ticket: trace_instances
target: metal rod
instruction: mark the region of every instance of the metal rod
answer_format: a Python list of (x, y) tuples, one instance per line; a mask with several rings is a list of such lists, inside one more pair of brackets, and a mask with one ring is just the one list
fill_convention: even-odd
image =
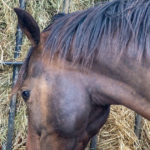
[(135, 120), (135, 124), (134, 131), (136, 135), (138, 138), (139, 140), (141, 135), (142, 121), (142, 116), (141, 116), (137, 114), (136, 113)]
[(11, 62), (8, 61), (4, 62), (0, 62), (0, 65), (19, 65), (19, 66), (23, 64), (23, 62)]
[(63, 5), (62, 12), (65, 13), (69, 13), (70, 5), (70, 1), (72, 0), (63, 0)]
[[(11, 99), (10, 104), (10, 108), (8, 122), (8, 130), (7, 137), (6, 150), (11, 150), (12, 148), (12, 144), (14, 133), (14, 122), (15, 116), (16, 106), (17, 96), (16, 94), (12, 96)], [(15, 49), (14, 56), (15, 59), (19, 57), (19, 52), (21, 51), (22, 39), (23, 36), (21, 35), (23, 34), (19, 26), (17, 26), (16, 41), (16, 45)], [(13, 68), (13, 87), (16, 82), (18, 77), (19, 67), (19, 66), (14, 65)], [(25, 9), (25, 0), (19, 0), (20, 6), (20, 8)]]
[(97, 136), (96, 135), (91, 139), (90, 146), (90, 150), (96, 150), (97, 144)]

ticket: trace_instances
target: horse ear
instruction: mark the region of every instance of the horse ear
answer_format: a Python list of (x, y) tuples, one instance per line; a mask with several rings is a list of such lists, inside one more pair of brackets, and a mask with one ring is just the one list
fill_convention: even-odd
[(39, 44), (40, 40), (40, 30), (38, 25), (31, 15), (24, 10), (18, 8), (14, 8), (15, 13), (16, 12), (18, 19), (19, 26), (20, 26), (22, 30), (26, 35), (31, 42), (32, 44), (32, 46), (37, 46)]

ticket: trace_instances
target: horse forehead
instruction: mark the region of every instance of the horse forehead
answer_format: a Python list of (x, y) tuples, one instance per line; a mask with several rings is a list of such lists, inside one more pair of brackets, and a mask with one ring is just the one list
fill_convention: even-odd
[[(58, 132), (69, 134), (71, 135), (74, 130), (74, 129), (79, 128), (82, 123), (83, 125), (88, 115), (89, 114), (85, 113), (89, 107), (88, 103), (85, 102), (89, 99), (88, 98), (82, 86), (79, 82), (74, 81), (71, 77), (64, 75), (65, 74), (56, 77), (55, 74), (48, 73), (47, 76), (43, 76), (36, 79), (35, 82), (36, 82), (32, 97), (33, 102), (31, 108), (30, 106), (31, 110), (33, 119), (36, 123), (36, 129), (40, 131), (40, 127), (44, 127), (45, 128), (50, 132), (56, 128), (58, 129)], [(81, 122), (77, 125), (76, 122)]]
[(51, 127), (55, 130), (61, 134), (66, 135), (72, 135), (75, 129), (76, 129), (80, 130), (81, 126), (85, 123), (88, 116), (87, 110), (89, 110), (89, 108), (88, 97), (86, 94), (86, 93), (80, 83), (76, 82), (74, 82), (73, 83), (72, 78), (67, 77), (69, 78), (61, 78), (61, 80), (58, 79), (56, 82), (58, 83), (54, 86), (57, 88), (52, 88), (50, 96), (47, 97), (47, 103), (46, 107), (47, 111), (48, 112), (46, 117), (47, 123), (47, 127), (48, 131), (50, 126)]
[(45, 93), (45, 94), (49, 94), (50, 96), (50, 92), (53, 90), (57, 90), (57, 92), (59, 88), (59, 92), (64, 92), (64, 91), (61, 87), (65, 85), (65, 86), (70, 85), (71, 85), (74, 79), (74, 77), (68, 77), (70, 76), (66, 74), (65, 71), (61, 70), (51, 69), (44, 69), (43, 67), (43, 69), (36, 67), (32, 69), (31, 76), (28, 76), (27, 83), (27, 85), (31, 86), (31, 89), (35, 89), (36, 91), (40, 91), (40, 94)]

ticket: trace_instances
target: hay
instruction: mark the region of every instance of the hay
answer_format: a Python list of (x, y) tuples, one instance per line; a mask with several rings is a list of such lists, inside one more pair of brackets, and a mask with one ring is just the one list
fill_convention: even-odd
[[(138, 140), (134, 133), (134, 123), (135, 113), (132, 111), (122, 106), (113, 106), (111, 109), (111, 113), (109, 118), (107, 122), (104, 126), (100, 131), (98, 135), (98, 139), (97, 148), (99, 150), (150, 150), (150, 122), (144, 119), (143, 120), (143, 127), (141, 135), (141, 140)], [(13, 55), (15, 47), (15, 35), (16, 31), (17, 19), (15, 14), (12, 9), (19, 6), (19, 1), (13, 0), (0, 0), (0, 61), (4, 61), (14, 60)], [(12, 78), (12, 68), (7, 66), (0, 66), (0, 150), (3, 144), (5, 147), (6, 139), (7, 129), (9, 106), (9, 95), (11, 90)], [(27, 1), (26, 9), (31, 13), (38, 23), (41, 29), (45, 28), (49, 23), (51, 17), (56, 13), (62, 10), (62, 0), (33, 0), (31, 1)], [(15, 121), (15, 137), (13, 143), (13, 150), (21, 150), (25, 149), (26, 138), (27, 126), (26, 107), (22, 100), (19, 97), (17, 104), (16, 116)], [(94, 4), (96, 2), (93, 0), (72, 0), (70, 7), (70, 12), (83, 9), (88, 7)], [(23, 60), (30, 45), (30, 44), (26, 37), (23, 40), (22, 52), (21, 50), (20, 57), (16, 60)]]
[(138, 149), (140, 150), (140, 144), (137, 138), (134, 133), (134, 112), (122, 106), (112, 106), (110, 116), (106, 124), (101, 130), (99, 137), (98, 147), (100, 147), (100, 150), (109, 150), (107, 149), (118, 150)]

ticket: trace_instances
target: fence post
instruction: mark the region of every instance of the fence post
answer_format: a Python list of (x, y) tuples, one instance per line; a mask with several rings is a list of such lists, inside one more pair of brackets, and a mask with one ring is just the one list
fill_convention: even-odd
[(71, 0), (63, 0), (63, 5), (62, 12), (65, 13), (69, 13), (70, 3)]
[[(15, 94), (11, 97), (10, 106), (9, 114), (8, 123), (8, 130), (7, 137), (6, 150), (11, 150), (12, 148), (12, 144), (14, 133), (14, 123), (15, 115), (16, 107), (17, 95)], [(15, 49), (14, 56), (15, 59), (19, 57), (19, 53), (21, 49), (22, 41), (22, 32), (19, 26), (17, 26), (16, 39), (16, 45)], [(13, 85), (12, 85), (13, 87), (16, 82), (18, 77), (19, 67), (18, 65), (14, 65), (13, 68)], [(20, 8), (25, 9), (25, 0), (19, 0), (20, 6)]]
[(90, 146), (90, 150), (96, 150), (97, 144), (97, 136), (96, 135), (91, 139)]
[(142, 121), (142, 116), (141, 116), (138, 114), (136, 114), (135, 119), (135, 124), (134, 131), (135, 133), (138, 138), (139, 140), (141, 135)]

